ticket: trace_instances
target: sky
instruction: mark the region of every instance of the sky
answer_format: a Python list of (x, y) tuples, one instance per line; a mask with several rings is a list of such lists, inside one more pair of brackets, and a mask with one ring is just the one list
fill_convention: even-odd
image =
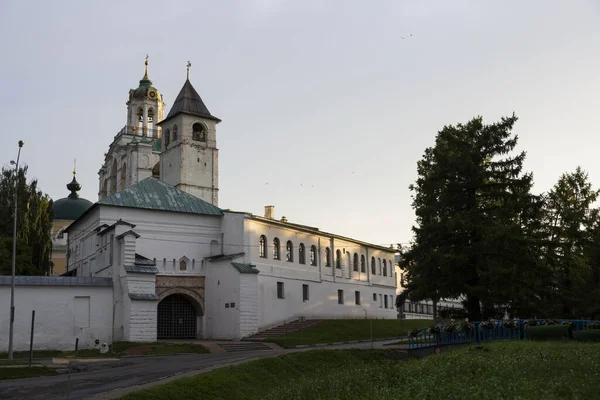
[(149, 55), (149, 75), (169, 108), (185, 81), (186, 61), (192, 62), (190, 80), (213, 115), (223, 120), (218, 126), (220, 207), (262, 215), (265, 205), (275, 205), (276, 217), (377, 244), (409, 243), (415, 218), (409, 186), (417, 177), (416, 164), (443, 126), (460, 123), (479, 115), (491, 123), (515, 112), (519, 118), (514, 131), (520, 137), (517, 149), (527, 151), (525, 170), (533, 172), (537, 194), (549, 190), (563, 173), (584, 167), (596, 189), (600, 187), (600, 129), (600, 2), (596, 0), (466, 1), (243, 0), (191, 1), (50, 1), (0, 0), (0, 112), (1, 130), (0, 165), (7, 167), (17, 154), (19, 139), (26, 141), (20, 159), (29, 167), (28, 178), (38, 178), (39, 187), (54, 199), (66, 196), (75, 157), (82, 198), (98, 200), (98, 173), (112, 139), (125, 124), (128, 92), (143, 76), (145, 54)]

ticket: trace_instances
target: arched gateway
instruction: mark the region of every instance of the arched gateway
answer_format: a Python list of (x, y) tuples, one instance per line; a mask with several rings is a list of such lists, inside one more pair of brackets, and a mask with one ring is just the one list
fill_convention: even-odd
[(198, 317), (203, 314), (193, 299), (181, 294), (173, 294), (166, 297), (158, 303), (157, 318), (157, 339), (194, 339), (197, 337)]

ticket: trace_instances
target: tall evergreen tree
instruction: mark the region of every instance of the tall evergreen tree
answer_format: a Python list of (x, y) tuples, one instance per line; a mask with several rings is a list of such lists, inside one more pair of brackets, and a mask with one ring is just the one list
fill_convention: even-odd
[(552, 271), (552, 285), (553, 296), (547, 307), (555, 316), (575, 318), (586, 316), (593, 312), (595, 300), (594, 296), (597, 292), (597, 283), (598, 275), (596, 266), (598, 241), (598, 209), (592, 207), (600, 192), (593, 189), (586, 172), (578, 167), (575, 172), (562, 175), (551, 191), (546, 195), (545, 210), (545, 227), (549, 242), (546, 252), (546, 262)]
[(545, 285), (540, 280), (539, 229), (535, 222), (540, 220), (541, 198), (531, 195), (532, 175), (523, 172), (524, 152), (510, 156), (519, 139), (511, 131), (518, 118), (514, 115), (494, 124), (484, 125), (480, 116), (464, 124), (444, 127), (437, 135), (435, 145), (427, 149), (418, 164), (418, 179), (410, 188), (413, 193), (413, 205), (417, 218), (417, 225), (413, 227), (415, 236), (413, 245), (405, 254), (404, 266), (407, 271), (408, 288), (413, 299), (437, 299), (462, 296), (470, 318), (475, 320), (507, 311), (513, 314), (529, 313), (539, 300), (539, 289)]
[(2, 169), (0, 179), (0, 275), (11, 275), (12, 263), (12, 244), (14, 209), (14, 202), (15, 188), (18, 192), (16, 272), (19, 275), (49, 275), (52, 271), (51, 255), (52, 251), (51, 237), (52, 221), (52, 202), (49, 197), (37, 189), (37, 182), (34, 178), (29, 184), (26, 179), (27, 167), (19, 168), (16, 177), (14, 169)]

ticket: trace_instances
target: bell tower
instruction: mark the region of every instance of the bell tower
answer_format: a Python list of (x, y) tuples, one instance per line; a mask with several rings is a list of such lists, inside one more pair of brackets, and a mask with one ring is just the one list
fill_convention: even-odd
[(127, 121), (126, 126), (132, 135), (146, 136), (149, 138), (160, 138), (160, 132), (156, 125), (157, 122), (162, 120), (164, 116), (164, 104), (162, 96), (154, 86), (148, 75), (148, 55), (146, 55), (144, 76), (139, 82), (139, 88), (129, 90), (129, 99), (126, 104), (127, 106)]
[(187, 68), (187, 78), (166, 118), (157, 124), (162, 131), (160, 162), (160, 179), (165, 182), (212, 204), (218, 207), (218, 151), (216, 143), (216, 126), (221, 120), (211, 114), (190, 81), (189, 74), (191, 65), (188, 61)]

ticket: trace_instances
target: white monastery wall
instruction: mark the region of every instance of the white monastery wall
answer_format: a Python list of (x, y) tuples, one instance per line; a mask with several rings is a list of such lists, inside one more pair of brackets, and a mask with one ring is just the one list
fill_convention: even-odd
[[(102, 343), (111, 343), (112, 311), (112, 287), (71, 286), (25, 286), (17, 285), (15, 292), (14, 351), (20, 351), (29, 350), (32, 310), (35, 310), (34, 345), (35, 350), (53, 349), (60, 350), (74, 350), (76, 339), (79, 338), (79, 349), (92, 348), (99, 348)], [(8, 349), (10, 310), (8, 306), (10, 299), (10, 286), (0, 286), (0, 303), (7, 307), (0, 307), (0, 318), (3, 322), (0, 326), (0, 349)], [(97, 339), (99, 344), (94, 344)]]
[(205, 302), (206, 308), (205, 321), (206, 325), (204, 330), (205, 334), (205, 338), (218, 339), (240, 339), (240, 274), (231, 264), (231, 259), (226, 260), (209, 263), (207, 269), (205, 291)]

